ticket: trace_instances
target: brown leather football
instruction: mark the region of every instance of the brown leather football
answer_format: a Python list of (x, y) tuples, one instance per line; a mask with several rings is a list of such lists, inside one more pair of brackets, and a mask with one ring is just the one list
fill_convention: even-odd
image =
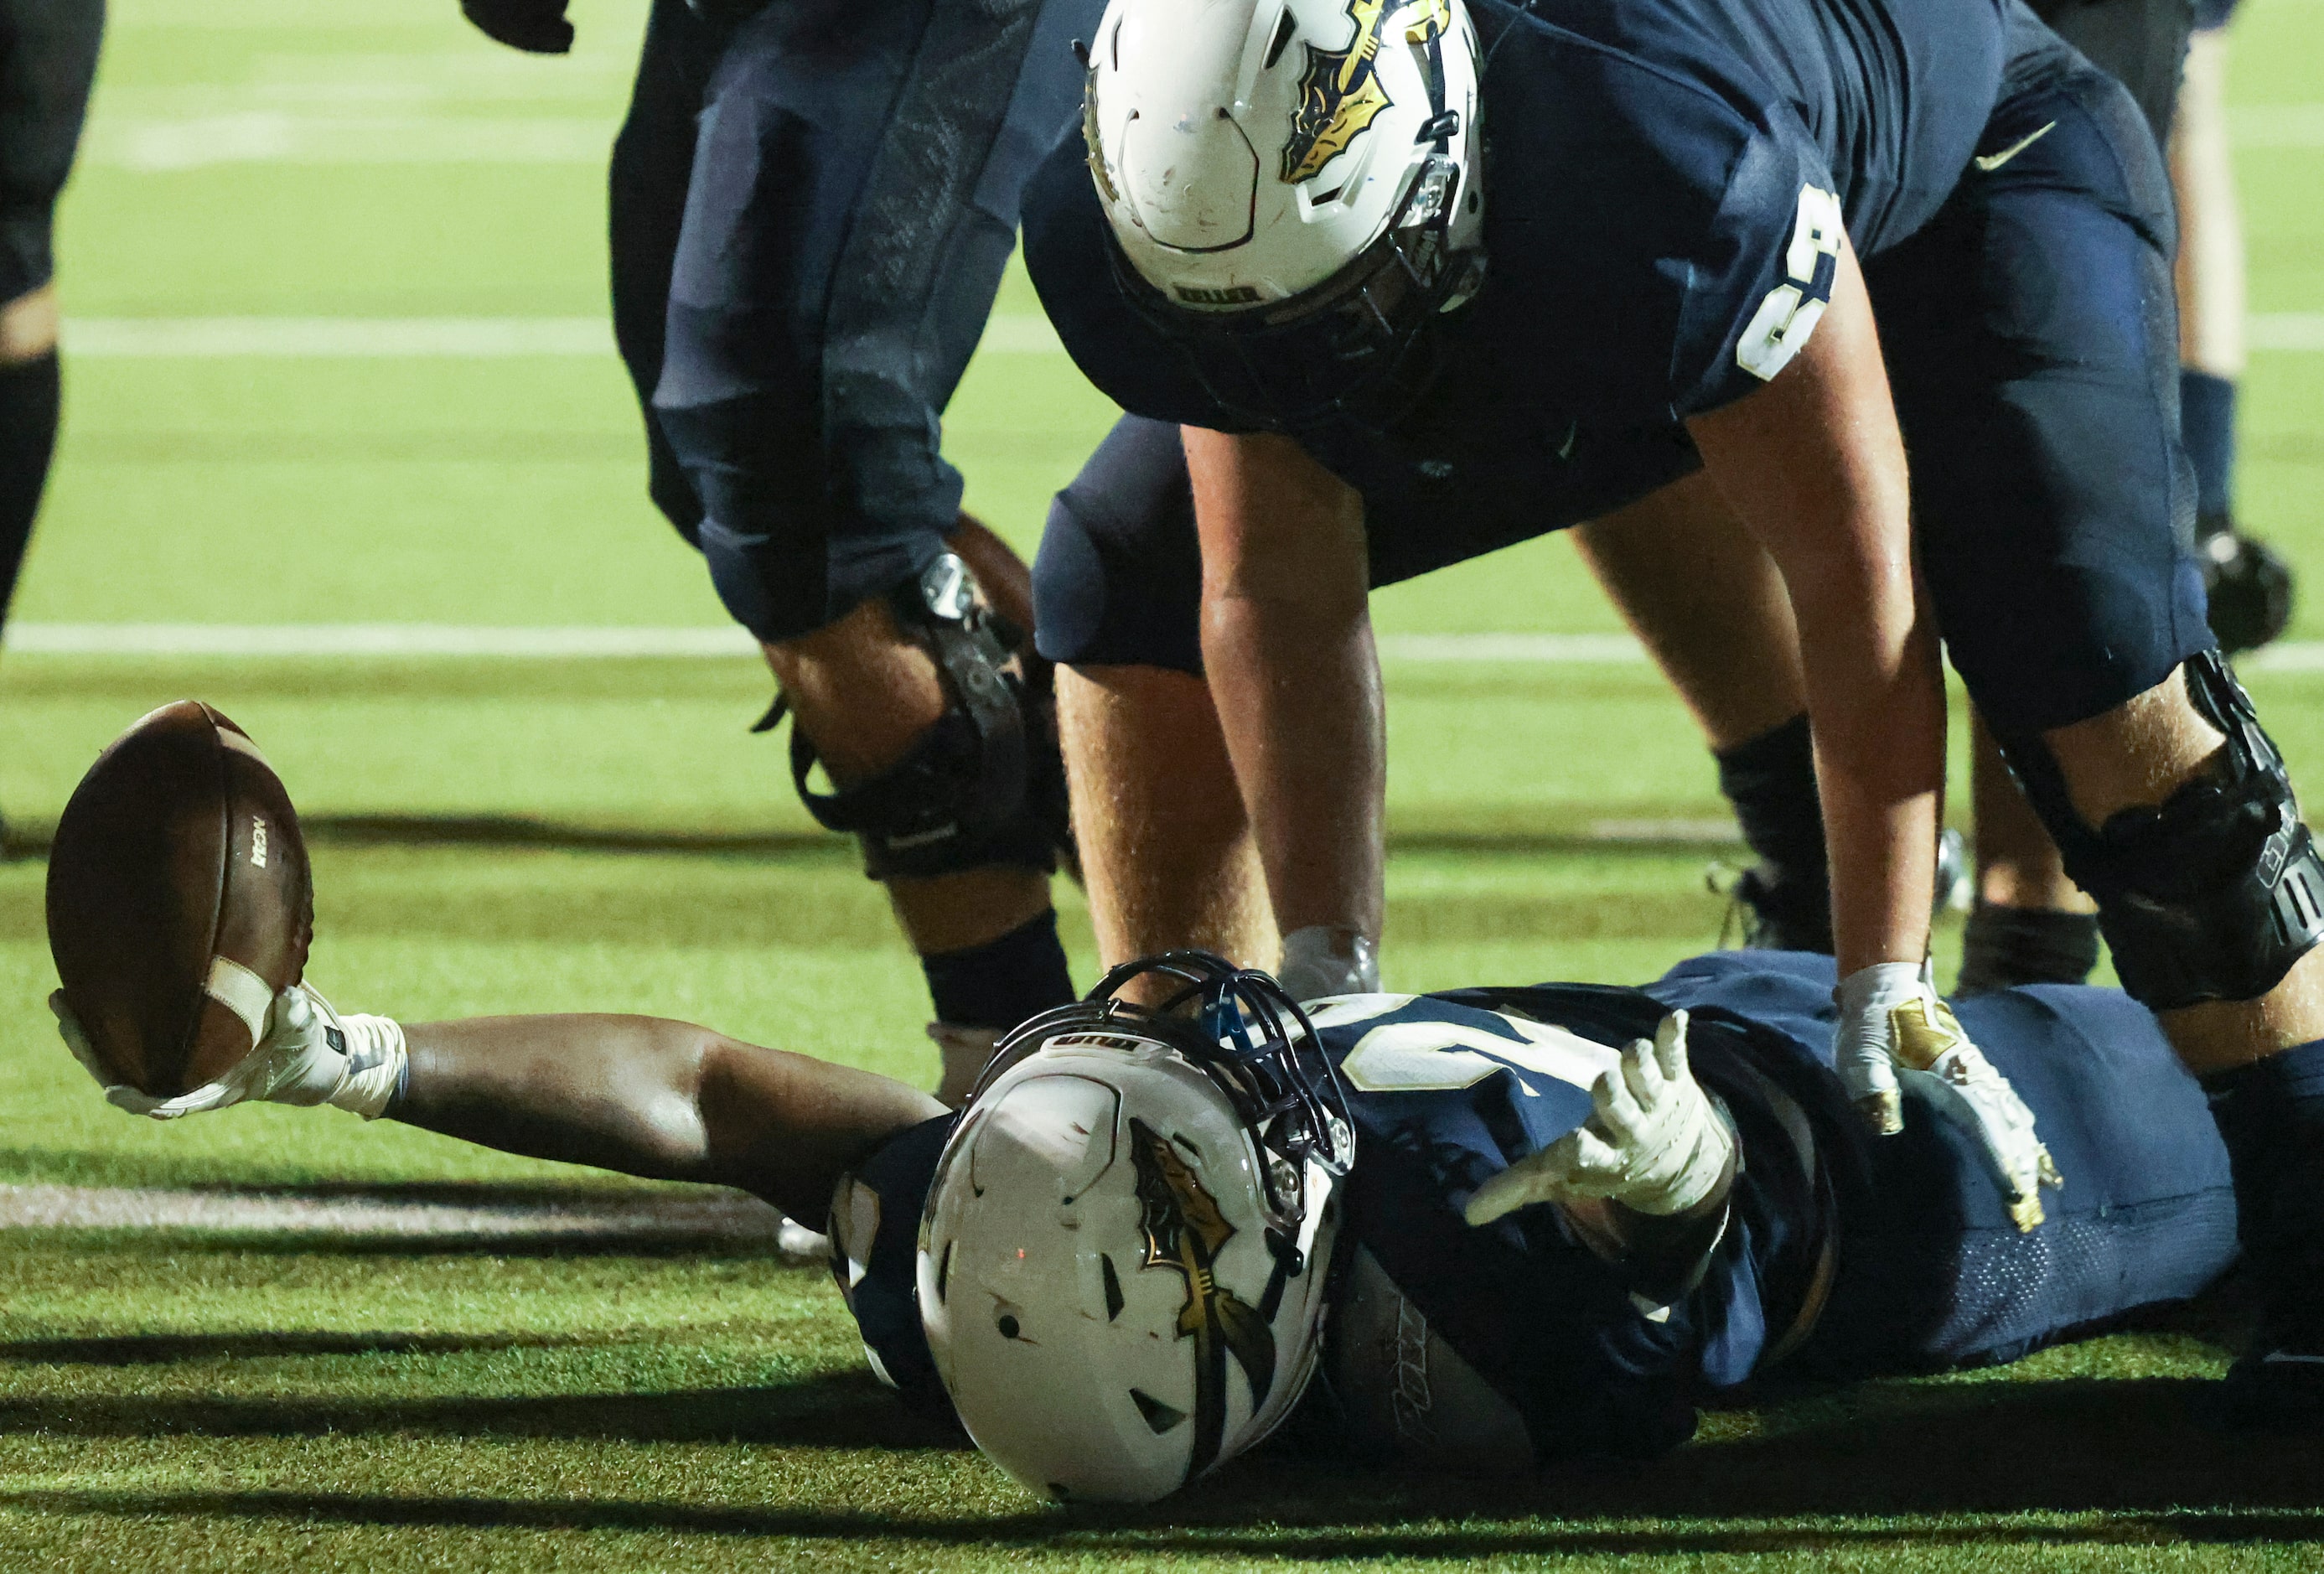
[(214, 708), (189, 699), (148, 713), (102, 751), (67, 804), (51, 844), (45, 896), (51, 947), (66, 999), (112, 1078), (155, 1097), (173, 1097), (217, 1079), (251, 1052), (273, 995), (301, 978), (313, 929), (309, 862), (287, 791), (248, 735)]

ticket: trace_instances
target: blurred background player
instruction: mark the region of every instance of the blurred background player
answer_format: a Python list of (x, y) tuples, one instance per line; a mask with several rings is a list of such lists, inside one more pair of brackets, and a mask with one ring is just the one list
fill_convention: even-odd
[[(1015, 653), (1031, 622), (1026, 568), (998, 538), (961, 513), (962, 478), (939, 453), (939, 419), (976, 345), (1014, 240), (1019, 190), (1077, 111), (1081, 69), (1070, 48), (1097, 15), (1088, 0), (983, 5), (966, 1), (656, 0), (610, 177), (613, 305), (616, 336), (644, 412), (652, 500), (706, 562), (727, 611), (760, 640), (781, 693), (764, 726), (791, 715), (791, 767), (803, 798), (823, 825), (856, 833), (926, 971), (948, 1089), (975, 1073), (999, 1029), (1073, 996), (1047, 885), (1067, 833), (1044, 675)], [(467, 16), (495, 40), (538, 53), (570, 48), (565, 0), (463, 0)], [(810, 788), (818, 763), (835, 790)]]
[(2227, 28), (2235, 0), (2197, 0), (2182, 91), (2168, 146), (2181, 225), (2177, 274), (2181, 328), (2182, 432), (2199, 484), (2198, 547), (2210, 592), (2212, 625), (2228, 652), (2263, 647), (2282, 633), (2292, 615), (2295, 580), (2290, 565), (2264, 543), (2237, 532), (2233, 517), (2237, 383), (2244, 369), (2246, 302), (2244, 245), (2226, 113)]
[(23, 560), (52, 456), (60, 417), (59, 309), (54, 282), (53, 224), (55, 206), (72, 167), (96, 69), (104, 20), (104, 0), (0, 0), (0, 614), (4, 614)]

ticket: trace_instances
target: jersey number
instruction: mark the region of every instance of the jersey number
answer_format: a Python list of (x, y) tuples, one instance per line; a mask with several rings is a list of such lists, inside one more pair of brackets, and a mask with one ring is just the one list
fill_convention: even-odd
[(1803, 346), (1827, 307), (1829, 285), (1819, 294), (1817, 281), (1821, 257), (1837, 259), (1843, 233), (1842, 214), (1836, 194), (1808, 185), (1801, 189), (1793, 235), (1784, 258), (1787, 281), (1768, 293), (1747, 327), (1738, 345), (1737, 359), (1743, 369), (1764, 381), (1773, 379)]

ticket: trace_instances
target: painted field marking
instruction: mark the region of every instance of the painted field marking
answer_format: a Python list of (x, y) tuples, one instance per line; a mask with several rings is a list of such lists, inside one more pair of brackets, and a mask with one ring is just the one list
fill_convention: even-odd
[(748, 632), (734, 625), (695, 627), (517, 627), (403, 623), (246, 625), (179, 623), (24, 623), (9, 624), (5, 630), (5, 649), (11, 653), (87, 657), (197, 657), (327, 658), (421, 658), (568, 659), (644, 658), (755, 658), (760, 648)]
[(687, 1239), (774, 1243), (783, 1224), (782, 1215), (769, 1204), (739, 1192), (708, 1192), (695, 1196), (578, 1194), (567, 1198), (514, 1201), (481, 1196), (474, 1201), (419, 1200), (392, 1195), (32, 1185), (0, 1185), (0, 1229), (163, 1229), (220, 1232), (362, 1237), (501, 1238), (522, 1237), (675, 1237)]
[(2247, 318), (2246, 334), (2249, 347), (2257, 350), (2318, 353), (2324, 352), (2324, 312), (2255, 314)]
[[(492, 359), (524, 356), (610, 357), (616, 353), (611, 325), (602, 317), (544, 318), (515, 317), (438, 318), (217, 317), (213, 318), (72, 318), (62, 326), (64, 353), (74, 358), (293, 359), (401, 358)], [(982, 354), (1063, 354), (1063, 348), (1047, 318), (1037, 312), (994, 315), (979, 344)]]
[[(219, 317), (214, 318), (72, 318), (63, 325), (65, 354), (79, 358), (406, 358), (490, 359), (525, 356), (610, 356), (615, 352), (610, 324), (603, 318), (419, 318)], [(1047, 318), (1039, 313), (998, 313), (990, 319), (979, 352), (990, 354), (1063, 354), (1063, 347)], [(2246, 326), (2251, 347), (2265, 351), (2324, 352), (2324, 312), (2255, 314)]]
[(2286, 149), (2324, 147), (2324, 103), (2291, 103), (2287, 104), (2233, 106), (2227, 110), (2231, 145), (2240, 149)]
[[(509, 659), (755, 658), (760, 650), (753, 638), (738, 627), (503, 626), (420, 623), (252, 624), (22, 621), (6, 625), (4, 648), (11, 654), (103, 658), (198, 657), (265, 658), (505, 658)], [(1384, 661), (1395, 665), (1636, 666), (1648, 659), (1642, 647), (1627, 633), (1512, 633), (1383, 634), (1377, 641)], [(2324, 673), (2324, 642), (2287, 642), (2240, 659), (2239, 667), (2261, 673)]]
[(68, 357), (117, 358), (419, 358), (487, 359), (517, 356), (612, 356), (615, 347), (610, 323), (604, 318), (392, 318), (223, 317), (171, 318), (69, 318), (62, 325), (62, 349)]

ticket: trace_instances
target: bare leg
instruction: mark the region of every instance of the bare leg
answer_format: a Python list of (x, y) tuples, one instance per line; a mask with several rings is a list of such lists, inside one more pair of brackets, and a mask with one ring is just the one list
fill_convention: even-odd
[[(2195, 779), (2221, 749), (2226, 740), (2197, 713), (2186, 694), (2183, 675), (2175, 671), (2164, 683), (2098, 717), (2043, 734), (2066, 782), (2074, 807), (2087, 824), (2096, 826), (2124, 807), (2159, 805), (2183, 783)], [(2165, 1032), (2190, 1069), (2200, 1075), (2227, 1071), (2324, 1036), (2324, 947), (2304, 957), (2275, 988), (2255, 1001), (2209, 1002), (2159, 1014)]]
[[(930, 658), (903, 636), (884, 602), (866, 602), (843, 619), (798, 640), (764, 647), (770, 667), (835, 783), (843, 787), (860, 784), (896, 763), (945, 712), (944, 694)], [(899, 879), (890, 883), (890, 897), (907, 936), (922, 955), (970, 949), (998, 939), (1037, 917), (1051, 905), (1047, 876), (1017, 866), (995, 865), (927, 879)]]
[(1173, 947), (1198, 946), (1253, 965), (1273, 965), (1276, 941), (1256, 849), (1208, 687), (1200, 677), (1154, 667), (1096, 666), (1059, 671), (1060, 721), (1093, 925), (1106, 966)]
[(494, 1149), (653, 1178), (733, 1186), (761, 1196), (792, 1217), (821, 1221), (839, 1175), (894, 1133), (944, 1112), (934, 1100), (890, 1079), (777, 1050), (754, 1047), (691, 1025), (642, 1017), (565, 1015), (484, 1018), (406, 1026), (410, 1068), (406, 1093), (389, 1118)]
[(2088, 914), (2095, 911), (2095, 904), (2065, 876), (2061, 855), (2010, 774), (1981, 715), (1973, 714), (1971, 772), (1975, 818), (1978, 890), (1981, 901), (2003, 907)]
[(2184, 82), (2170, 150), (2170, 164), (2180, 221), (2180, 243), (2176, 262), (2181, 364), (2230, 381), (2243, 374), (2246, 349), (2244, 333), (2246, 288), (2244, 247), (2226, 116), (2225, 88), (2227, 41), (2224, 30), (2195, 32), (2190, 41)]
[(0, 305), (0, 368), (21, 366), (43, 358), (55, 351), (59, 341), (60, 314), (55, 287), (51, 282)]
[(1001, 616), (1021, 630), (1029, 631), (1035, 627), (1030, 568), (1006, 541), (972, 515), (962, 512), (947, 544), (967, 565), (986, 601)]
[(1714, 751), (1733, 748), (1800, 715), (1806, 709), (1796, 631), (1783, 583), (1768, 556), (1733, 517), (1707, 475), (1698, 474), (1571, 533), (1583, 560), (1692, 713)]
[(1671, 484), (1619, 511), (1572, 531), (1578, 551), (1695, 718), (1718, 764), (1720, 783), (1757, 861), (1730, 888), (1748, 946), (1829, 952), (1832, 947), (1829, 870), (1795, 627), (1784, 586), (1766, 552), (1738, 522), (1708, 477), (1700, 474)]

